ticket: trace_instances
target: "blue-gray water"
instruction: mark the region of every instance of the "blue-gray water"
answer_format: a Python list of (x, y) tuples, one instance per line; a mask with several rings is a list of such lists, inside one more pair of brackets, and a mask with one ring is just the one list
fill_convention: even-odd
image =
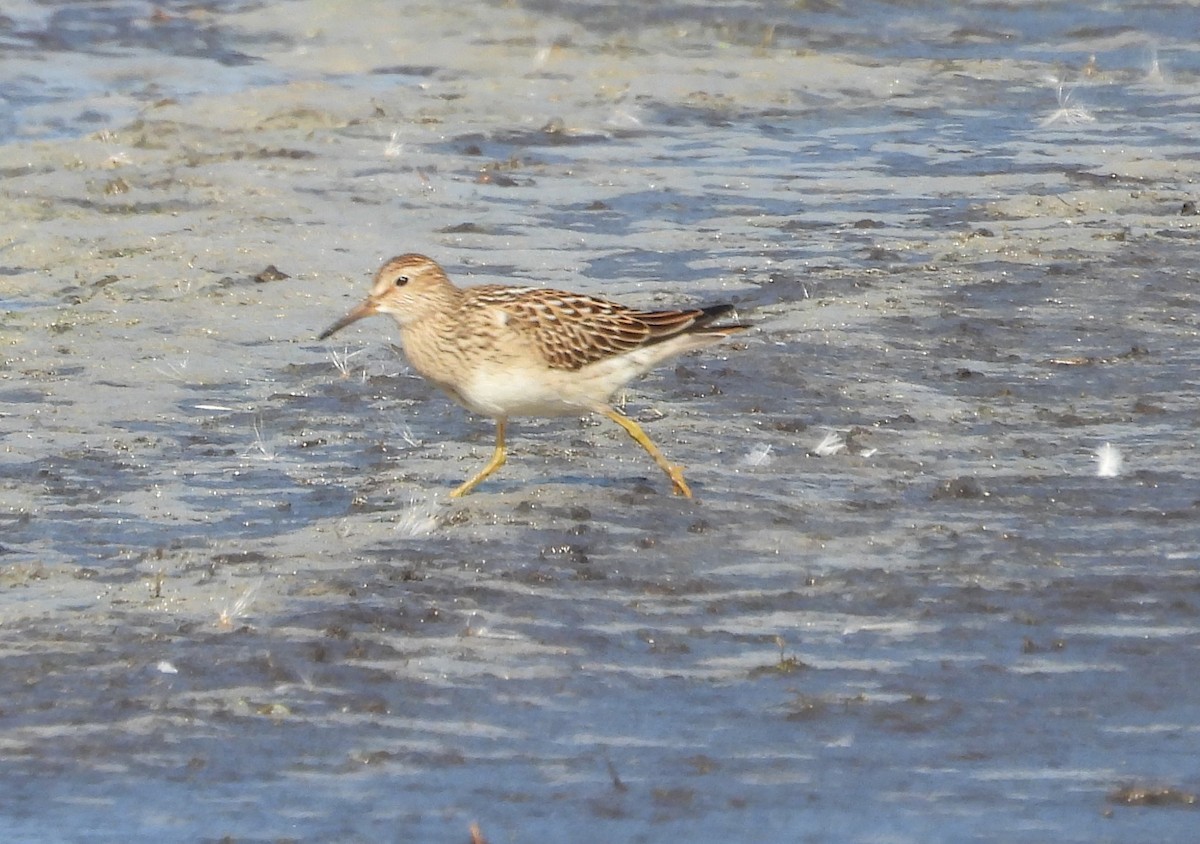
[[(1192, 4), (559, 4), (314, 3), (9, 3), (0, 15), (4, 63), (0, 231), (0, 838), (9, 841), (464, 841), (475, 822), (488, 841), (1190, 842), (1197, 824), (1200, 642), (1195, 226), (1183, 203), (1196, 199), (1199, 61)], [(367, 321), (323, 344), (313, 338), (360, 297), (378, 260), (406, 250), (429, 252), (465, 283), (512, 278), (651, 304), (734, 300), (753, 334), (661, 370), (634, 388), (628, 409), (687, 472), (697, 500), (675, 500), (657, 470), (609, 425), (517, 421), (508, 466), (464, 501), (444, 497), (491, 453), (491, 422), (469, 418), (405, 368), (389, 321)], [(1111, 477), (1097, 474), (1106, 443), (1124, 458)], [(254, 280), (271, 263), (290, 278)]]

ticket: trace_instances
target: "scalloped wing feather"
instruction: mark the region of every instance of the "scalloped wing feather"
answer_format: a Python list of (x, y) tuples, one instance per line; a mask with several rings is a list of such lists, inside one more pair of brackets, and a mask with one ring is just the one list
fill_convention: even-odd
[(656, 311), (640, 311), (594, 297), (554, 290), (522, 288), (491, 287), (472, 290), (479, 300), (499, 308), (520, 324), (521, 329), (531, 337), (548, 365), (554, 369), (577, 370), (593, 362), (623, 354), (685, 332), (695, 326), (708, 323), (711, 309)]

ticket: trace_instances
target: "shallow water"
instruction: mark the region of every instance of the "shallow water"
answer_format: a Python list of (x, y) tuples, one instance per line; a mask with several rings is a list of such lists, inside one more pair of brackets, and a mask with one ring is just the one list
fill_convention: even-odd
[[(1190, 841), (1196, 821), (1200, 578), (1197, 574), (1195, 218), (1179, 212), (1194, 195), (1198, 51), (1185, 31), (1191, 5), (870, 4), (494, 4), (458, 11), (362, 2), (272, 4), (14, 4), (0, 24), (11, 62), (5, 121), (0, 396), (0, 832), (6, 840), (466, 841), (475, 822), (489, 841)], [(358, 300), (379, 260), (408, 249), (432, 254), (467, 283), (501, 279), (579, 289), (644, 305), (733, 300), (754, 333), (660, 370), (632, 389), (627, 409), (687, 472), (697, 499), (676, 500), (653, 465), (606, 422), (519, 421), (510, 435), (510, 464), (464, 501), (445, 496), (490, 454), (492, 423), (467, 417), (406, 368), (386, 320), (363, 322), (322, 344), (314, 336)], [(1096, 451), (1110, 442), (1125, 458), (1116, 477), (1098, 477)], [(269, 264), (289, 277), (258, 281)]]

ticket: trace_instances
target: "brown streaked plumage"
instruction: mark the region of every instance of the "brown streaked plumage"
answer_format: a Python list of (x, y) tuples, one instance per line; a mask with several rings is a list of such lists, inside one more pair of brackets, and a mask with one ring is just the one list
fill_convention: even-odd
[(496, 447), (490, 463), (451, 493), (452, 498), (465, 495), (504, 464), (506, 427), (509, 417), (602, 414), (617, 423), (646, 450), (672, 481), (674, 492), (691, 498), (681, 467), (670, 464), (637, 423), (610, 407), (612, 394), (666, 359), (713, 344), (748, 327), (741, 323), (712, 324), (733, 310), (731, 305), (667, 311), (641, 311), (583, 294), (538, 288), (492, 285), (463, 288), (455, 286), (436, 262), (422, 255), (406, 254), (389, 260), (377, 271), (369, 297), (319, 336), (323, 340), (354, 321), (379, 313), (390, 314), (399, 326), (404, 350), (411, 366), (470, 411), (492, 417), (497, 423)]

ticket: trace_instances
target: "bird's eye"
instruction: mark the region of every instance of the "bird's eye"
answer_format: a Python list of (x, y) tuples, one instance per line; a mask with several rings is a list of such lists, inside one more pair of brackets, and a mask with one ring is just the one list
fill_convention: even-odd
[(409, 281), (409, 277), (406, 275), (400, 275), (396, 277), (396, 278), (394, 283), (396, 287), (402, 287), (406, 285)]

